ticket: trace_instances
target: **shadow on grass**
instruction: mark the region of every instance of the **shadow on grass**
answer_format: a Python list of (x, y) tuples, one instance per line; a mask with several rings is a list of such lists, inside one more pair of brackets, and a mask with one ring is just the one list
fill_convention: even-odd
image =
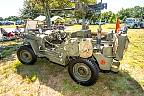
[(10, 43), (8, 41), (2, 42), (4, 43), (8, 43), (10, 44), (4, 45), (2, 43), (2, 46), (0, 46), (0, 50), (1, 58), (0, 56), (1, 60), (3, 58), (9, 57), (13, 54), (14, 54), (18, 46), (20, 45), (18, 41), (15, 40), (13, 43)]
[[(65, 96), (106, 96), (143, 96), (144, 92), (142, 88), (137, 81), (132, 78), (127, 71), (121, 71), (117, 74), (111, 73), (100, 73), (99, 79), (98, 80), (95, 85), (87, 87), (82, 86), (75, 83), (70, 77), (68, 73), (67, 68), (57, 65), (54, 64), (43, 58), (42, 59), (38, 59), (37, 63), (34, 65), (26, 65), (18, 64), (18, 66), (16, 66), (17, 72), (19, 74), (25, 79), (28, 78), (29, 80), (29, 82), (33, 83), (37, 80), (39, 81), (40, 85), (44, 85), (48, 88), (50, 88)], [(40, 89), (40, 93), (38, 94), (42, 94), (42, 92), (44, 96), (48, 96), (47, 93), (51, 91), (45, 90), (44, 91), (41, 87)]]
[(1, 57), (1, 59), (4, 58), (8, 57), (15, 53), (16, 49), (17, 48), (13, 45), (14, 46), (10, 45), (6, 47), (0, 49)]

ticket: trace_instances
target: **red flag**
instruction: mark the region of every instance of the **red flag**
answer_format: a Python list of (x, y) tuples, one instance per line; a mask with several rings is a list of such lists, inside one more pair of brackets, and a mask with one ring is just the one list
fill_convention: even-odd
[(116, 32), (117, 34), (120, 30), (120, 20), (121, 19), (117, 18), (116, 27)]

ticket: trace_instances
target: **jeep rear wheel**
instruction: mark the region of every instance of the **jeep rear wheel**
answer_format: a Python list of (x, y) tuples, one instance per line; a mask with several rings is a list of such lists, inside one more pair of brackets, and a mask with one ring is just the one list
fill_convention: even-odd
[(69, 64), (68, 69), (70, 75), (73, 80), (79, 84), (84, 86), (88, 86), (93, 85), (96, 81), (98, 77), (99, 70), (98, 67), (96, 63), (91, 61), (92, 60), (86, 59), (79, 58), (79, 59), (73, 61), (71, 62), (73, 63)]
[(35, 63), (37, 61), (37, 57), (33, 51), (31, 47), (32, 46), (25, 45), (23, 46), (22, 46), (18, 49), (17, 54), (17, 56), (20, 62), (27, 65), (31, 65)]

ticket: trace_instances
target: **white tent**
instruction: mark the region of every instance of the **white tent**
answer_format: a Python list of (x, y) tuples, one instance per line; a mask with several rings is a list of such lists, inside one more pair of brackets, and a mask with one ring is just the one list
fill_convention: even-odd
[(44, 21), (46, 18), (46, 16), (43, 16), (41, 15), (36, 18), (33, 20)]
[(58, 19), (64, 20), (62, 17), (58, 16), (53, 16), (51, 19), (51, 21), (54, 21)]
[[(43, 16), (41, 15), (36, 18), (33, 20), (44, 21), (46, 18), (46, 16)], [(64, 20), (62, 17), (58, 16), (53, 16), (51, 19), (51, 21), (54, 21), (58, 19)]]

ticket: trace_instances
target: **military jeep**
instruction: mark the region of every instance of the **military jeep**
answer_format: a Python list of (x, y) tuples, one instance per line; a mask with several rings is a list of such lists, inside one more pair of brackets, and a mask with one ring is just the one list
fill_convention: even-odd
[[(29, 65), (34, 64), (37, 60), (37, 58), (46, 57), (50, 61), (58, 64), (64, 66), (68, 66), (68, 71), (72, 79), (79, 84), (83, 85), (84, 86), (89, 86), (95, 84), (95, 83), (98, 78), (99, 72), (100, 70), (104, 70), (118, 72), (118, 69), (120, 64), (119, 60), (121, 60), (123, 56), (124, 51), (127, 46), (128, 40), (126, 33), (126, 32), (123, 31), (119, 34), (109, 33), (107, 34), (105, 39), (101, 41), (102, 42), (98, 44), (96, 38), (92, 38), (90, 31), (84, 30), (78, 31), (80, 32), (69, 33), (69, 34), (63, 31), (57, 30), (44, 30), (40, 32), (40, 31), (37, 27), (37, 21), (35, 21), (29, 20), (31, 21), (27, 21), (27, 22), (24, 34), (24, 40), (23, 45), (20, 46), (17, 51), (17, 56), (20, 62), (24, 64)], [(85, 32), (85, 36), (81, 35), (82, 32)]]

